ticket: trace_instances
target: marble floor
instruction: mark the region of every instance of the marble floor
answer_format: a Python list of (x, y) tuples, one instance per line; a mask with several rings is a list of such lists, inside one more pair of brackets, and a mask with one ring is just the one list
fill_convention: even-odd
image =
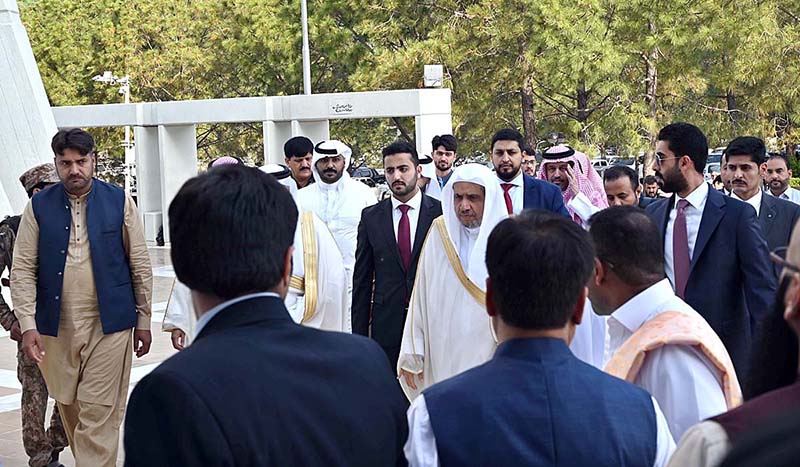
[[(22, 442), (20, 412), (20, 386), (16, 374), (17, 354), (17, 344), (8, 337), (8, 333), (0, 329), (0, 467), (23, 467), (28, 465), (28, 459), (25, 453)], [(136, 383), (160, 363), (174, 353), (168, 334), (161, 332), (161, 325), (174, 278), (174, 274), (171, 267), (168, 248), (150, 248), (151, 259), (154, 275), (153, 312), (152, 320), (153, 342), (149, 354), (139, 359), (134, 357), (129, 393)], [(61, 462), (67, 466), (74, 466), (74, 460), (68, 448), (61, 456)], [(121, 442), (117, 465), (122, 465), (124, 456)], [(4, 288), (2, 294), (10, 304), (8, 289)], [(48, 410), (52, 411), (52, 399)]]

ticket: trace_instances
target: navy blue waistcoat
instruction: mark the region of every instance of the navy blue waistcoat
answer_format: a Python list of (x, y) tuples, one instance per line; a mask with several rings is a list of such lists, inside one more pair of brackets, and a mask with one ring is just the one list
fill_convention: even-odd
[(653, 466), (657, 448), (656, 419), (652, 399), (646, 391), (579, 361), (570, 351), (563, 340), (547, 338), (513, 339), (499, 346), (493, 359), (482, 365), (429, 388), (424, 394), (441, 466), (509, 466), (513, 465), (568, 466)]
[[(100, 316), (104, 333), (108, 334), (135, 327), (137, 320), (136, 306), (132, 284), (128, 259), (123, 244), (125, 193), (121, 188), (93, 178), (92, 189), (85, 201), (86, 223)], [(61, 183), (35, 195), (32, 200), (33, 211), (39, 227), (36, 320), (38, 331), (43, 335), (57, 336), (60, 318), (63, 277), (71, 229), (71, 209), (68, 197)]]

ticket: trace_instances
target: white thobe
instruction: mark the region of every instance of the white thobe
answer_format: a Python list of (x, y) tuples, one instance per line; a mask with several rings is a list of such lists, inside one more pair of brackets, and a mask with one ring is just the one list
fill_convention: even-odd
[[(425, 388), (487, 361), (491, 358), (496, 346), (492, 333), (490, 320), (485, 309), (484, 284), (475, 284), (463, 275), (459, 277), (449, 258), (445, 244), (438, 227), (434, 225), (429, 232), (420, 257), (415, 285), (411, 297), (402, 340), (398, 368), (416, 374), (423, 372), (423, 381), (415, 379), (417, 390), (412, 389), (406, 385), (404, 378), (400, 378), (400, 383), (409, 399), (413, 399)], [(462, 258), (470, 258), (468, 252), (464, 251), (457, 254)], [(483, 296), (483, 301), (478, 301), (474, 295)], [(449, 247), (454, 254), (455, 247), (450, 243)], [(466, 269), (462, 262), (461, 268)]]
[[(720, 372), (702, 351), (691, 346), (677, 345), (667, 345), (648, 352), (634, 383), (646, 390), (655, 397), (664, 412), (674, 439), (679, 439), (688, 428), (701, 421), (726, 411), (727, 407)], [(675, 295), (669, 282), (665, 278), (629, 300), (608, 317), (602, 355), (592, 354), (589, 358), (576, 352), (576, 356), (597, 367), (603, 369), (623, 343), (648, 321), (665, 311), (678, 311), (703, 319), (695, 310)], [(576, 333), (576, 338), (586, 338), (587, 333), (585, 328), (581, 334)], [(595, 343), (596, 336), (590, 336)], [(573, 348), (577, 345), (573, 340)]]
[(348, 310), (346, 314), (346, 331), (351, 332), (351, 318), (349, 310), (351, 302), (352, 290), (352, 279), (355, 260), (355, 253), (357, 242), (357, 232), (362, 210), (366, 207), (376, 204), (377, 200), (372, 190), (363, 183), (353, 180), (345, 173), (340, 180), (334, 184), (329, 184), (319, 181), (300, 190), (297, 195), (296, 201), (300, 210), (305, 212), (310, 211), (315, 213), (326, 225), (335, 240), (343, 259), (346, 272), (347, 284), (347, 296)]
[[(787, 190), (782, 193), (776, 197), (790, 201), (800, 205), (800, 190), (795, 189), (791, 187), (787, 187)], [(770, 195), (774, 196), (770, 190), (766, 190)]]
[[(409, 436), (404, 447), (404, 452), (410, 467), (437, 467), (439, 464), (435, 438), (424, 396), (420, 395), (412, 403), (408, 411)], [(661, 467), (666, 466), (675, 447), (675, 443), (671, 436), (664, 416), (656, 400), (652, 398), (656, 419), (656, 455), (654, 467)], [(487, 436), (501, 436), (503, 431), (495, 432), (488, 432), (492, 427), (475, 427), (479, 430), (484, 428)]]

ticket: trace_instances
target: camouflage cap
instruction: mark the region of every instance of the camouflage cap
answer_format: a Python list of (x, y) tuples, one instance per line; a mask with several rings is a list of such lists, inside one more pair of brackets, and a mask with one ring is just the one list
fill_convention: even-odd
[(30, 192), (35, 186), (41, 183), (56, 183), (60, 182), (54, 164), (50, 163), (46, 163), (33, 167), (22, 174), (19, 179), (26, 192)]

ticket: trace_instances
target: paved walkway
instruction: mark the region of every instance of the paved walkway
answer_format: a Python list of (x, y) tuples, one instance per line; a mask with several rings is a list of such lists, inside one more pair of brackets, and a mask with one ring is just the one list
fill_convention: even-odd
[[(28, 465), (21, 438), (20, 404), (21, 388), (16, 376), (16, 343), (8, 339), (8, 333), (0, 329), (0, 467), (23, 467)], [(160, 363), (174, 353), (168, 334), (161, 332), (161, 324), (174, 277), (170, 263), (169, 250), (162, 248), (151, 248), (150, 252), (154, 273), (153, 315), (152, 320), (153, 343), (149, 354), (139, 360), (134, 357), (129, 393), (136, 383)], [(68, 466), (74, 466), (74, 460), (68, 448), (61, 456), (61, 462)], [(120, 451), (117, 464), (122, 465), (124, 454), (120, 442)], [(3, 295), (10, 304), (8, 289), (3, 288)], [(52, 411), (52, 399), (49, 410)]]

